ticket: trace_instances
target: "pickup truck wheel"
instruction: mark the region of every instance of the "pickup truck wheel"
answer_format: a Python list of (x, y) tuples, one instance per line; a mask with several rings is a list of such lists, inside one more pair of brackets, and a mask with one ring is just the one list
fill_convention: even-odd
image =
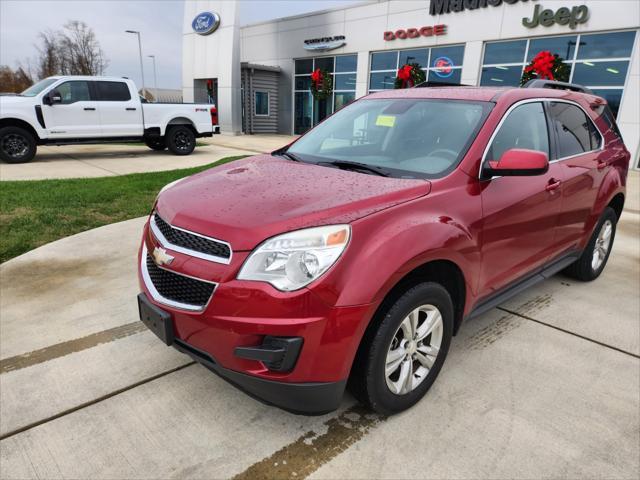
[(28, 131), (22, 128), (9, 126), (0, 129), (0, 158), (7, 163), (25, 163), (31, 161), (34, 157), (36, 153), (37, 147), (36, 141), (33, 135)]
[(397, 413), (411, 407), (425, 395), (435, 380), (446, 358), (453, 332), (454, 309), (450, 295), (440, 284), (426, 281), (409, 289), (384, 312), (381, 312), (382, 320), (375, 331), (368, 332), (360, 348), (349, 383), (352, 391), (358, 399), (377, 412), (386, 415)]
[(178, 125), (170, 127), (166, 135), (166, 142), (169, 150), (176, 155), (188, 155), (192, 153), (195, 148), (196, 139), (195, 135), (191, 129), (185, 126)]
[(613, 208), (607, 207), (601, 217), (587, 246), (578, 260), (567, 268), (564, 273), (580, 281), (592, 281), (599, 277), (605, 267), (611, 252), (615, 236), (618, 218)]
[(155, 137), (157, 138), (148, 138), (144, 140), (145, 144), (151, 149), (157, 151), (162, 151), (166, 149), (167, 147), (166, 143), (164, 138), (160, 137)]

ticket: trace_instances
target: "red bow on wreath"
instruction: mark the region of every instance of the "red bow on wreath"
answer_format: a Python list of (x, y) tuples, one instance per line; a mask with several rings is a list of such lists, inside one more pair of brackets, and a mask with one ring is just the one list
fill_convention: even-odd
[(545, 79), (554, 80), (554, 76), (552, 71), (555, 63), (555, 56), (548, 51), (542, 51), (536, 55), (536, 56), (533, 60), (532, 64), (525, 68), (525, 72), (530, 73), (531, 71), (535, 72), (540, 79)]
[(402, 88), (405, 88), (408, 82), (413, 87), (412, 73), (413, 67), (410, 65), (405, 65), (399, 69), (397, 73), (397, 77), (402, 81)]
[(312, 72), (311, 77), (312, 80), (318, 89), (322, 88), (323, 76), (323, 75), (320, 69), (319, 68)]

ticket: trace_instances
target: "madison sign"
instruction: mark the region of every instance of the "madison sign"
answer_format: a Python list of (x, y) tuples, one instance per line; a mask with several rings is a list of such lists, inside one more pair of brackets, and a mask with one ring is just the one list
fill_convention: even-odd
[(312, 51), (326, 51), (336, 49), (341, 47), (346, 44), (346, 37), (343, 35), (335, 35), (337, 36), (326, 37), (304, 40), (304, 49)]
[[(528, 28), (533, 28), (540, 25), (547, 27), (551, 26), (555, 24), (562, 25), (568, 25), (571, 29), (575, 29), (578, 24), (585, 23), (589, 18), (589, 8), (585, 5), (576, 6), (571, 8), (562, 7), (555, 11), (549, 9), (545, 9), (539, 4), (537, 4), (530, 19), (526, 17), (522, 19), (522, 24)], [(457, 12), (462, 12), (466, 10), (475, 10), (480, 8), (497, 7), (503, 4), (512, 5), (521, 2), (532, 2), (537, 0), (431, 0), (430, 5), (429, 12), (432, 16)]]

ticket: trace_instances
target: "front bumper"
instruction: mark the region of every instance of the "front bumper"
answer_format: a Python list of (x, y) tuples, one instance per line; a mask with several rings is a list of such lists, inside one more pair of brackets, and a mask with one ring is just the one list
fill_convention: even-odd
[[(267, 283), (242, 281), (234, 279), (249, 252), (235, 252), (229, 266), (183, 255), (167, 249), (176, 260), (164, 268), (197, 278), (216, 283), (215, 291), (204, 309), (200, 311), (189, 311), (162, 303), (154, 298), (143, 278), (144, 262), (138, 261), (140, 286), (148, 302), (170, 315), (173, 323), (173, 346), (253, 396), (289, 411), (308, 414), (321, 414), (335, 409), (339, 405), (359, 342), (372, 312), (373, 305), (342, 307), (329, 306), (310, 290), (304, 289), (294, 292), (280, 292)], [(265, 362), (245, 358), (237, 352), (243, 348), (260, 346), (269, 337), (298, 337), (304, 340), (296, 362), (290, 371), (276, 371)], [(146, 250), (153, 251), (158, 242), (146, 227), (141, 254)]]

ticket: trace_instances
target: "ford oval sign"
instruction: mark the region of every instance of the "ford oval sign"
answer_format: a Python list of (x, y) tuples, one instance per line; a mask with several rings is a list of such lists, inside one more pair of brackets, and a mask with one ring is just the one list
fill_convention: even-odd
[(220, 17), (217, 13), (211, 12), (202, 12), (195, 17), (192, 23), (192, 27), (195, 33), (202, 35), (208, 35), (212, 33), (217, 29), (220, 24)]

